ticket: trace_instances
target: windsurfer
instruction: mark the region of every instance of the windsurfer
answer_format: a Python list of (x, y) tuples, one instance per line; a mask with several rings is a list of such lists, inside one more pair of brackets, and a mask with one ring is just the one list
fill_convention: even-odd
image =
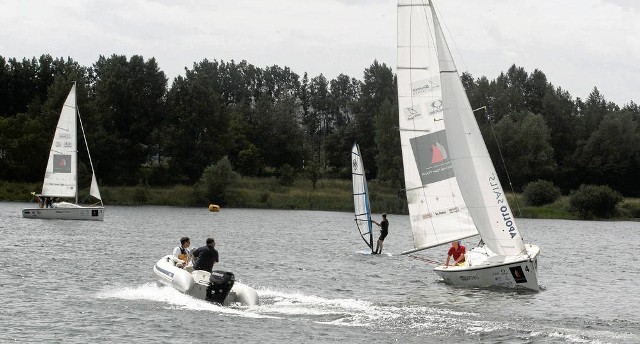
[(373, 221), (371, 221), (380, 227), (381, 227), (381, 233), (377, 242), (376, 247), (374, 254), (381, 254), (383, 246), (383, 242), (386, 237), (388, 234), (389, 223), (387, 219), (387, 214), (385, 213), (381, 215), (383, 219), (380, 223)]

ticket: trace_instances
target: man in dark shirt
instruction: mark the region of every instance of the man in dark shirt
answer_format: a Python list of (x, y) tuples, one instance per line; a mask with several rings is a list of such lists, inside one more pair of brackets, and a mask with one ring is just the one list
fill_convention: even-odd
[(213, 267), (214, 263), (219, 262), (218, 252), (215, 248), (215, 240), (212, 238), (208, 238), (206, 241), (206, 246), (202, 246), (196, 249), (191, 253), (195, 260), (193, 266), (195, 270), (203, 270), (211, 272)]
[(376, 249), (374, 253), (375, 254), (381, 254), (384, 240), (388, 234), (389, 223), (387, 219), (387, 214), (385, 213), (383, 214), (382, 215), (383, 219), (380, 223), (373, 221), (371, 221), (380, 227), (381, 227), (381, 233), (379, 238), (377, 242)]

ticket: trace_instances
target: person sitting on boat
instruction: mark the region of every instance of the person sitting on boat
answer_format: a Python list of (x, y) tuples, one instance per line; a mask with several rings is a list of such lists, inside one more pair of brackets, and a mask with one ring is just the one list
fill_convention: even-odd
[(452, 266), (461, 266), (465, 263), (465, 258), (466, 248), (461, 243), (461, 241), (457, 240), (451, 243), (451, 247), (449, 248), (446, 261), (445, 266), (449, 266), (450, 259), (453, 257), (453, 262)]
[(206, 245), (198, 248), (192, 251), (192, 255), (194, 260), (193, 266), (194, 270), (203, 270), (211, 272), (214, 264), (219, 261), (218, 251), (215, 248), (215, 240), (212, 238), (208, 238), (206, 241)]
[(186, 267), (191, 260), (191, 253), (188, 248), (190, 245), (190, 238), (185, 236), (180, 239), (180, 245), (174, 248), (173, 252), (173, 256), (179, 259), (181, 267)]
[(377, 242), (376, 247), (374, 254), (381, 254), (384, 240), (388, 234), (389, 223), (387, 219), (387, 215), (388, 214), (384, 213), (382, 215), (383, 219), (380, 223), (373, 221), (371, 221), (380, 227), (381, 227), (381, 233)]
[(51, 197), (46, 197), (45, 200), (45, 207), (48, 208), (53, 208), (52, 202), (53, 204), (53, 202)]
[(31, 192), (32, 195), (37, 202), (38, 202), (39, 208), (43, 208), (44, 206), (44, 202), (35, 192)]

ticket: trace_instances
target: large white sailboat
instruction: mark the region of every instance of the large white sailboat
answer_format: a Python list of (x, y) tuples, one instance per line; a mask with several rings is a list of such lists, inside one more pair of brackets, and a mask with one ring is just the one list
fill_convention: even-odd
[(448, 283), (467, 286), (521, 288), (538, 291), (537, 260), (540, 250), (537, 246), (524, 243), (486, 147), (438, 20), (432, 0), (398, 0), (397, 49), (397, 66), (399, 121), (407, 198), (414, 244), (414, 249), (406, 250), (405, 254), (447, 244), (453, 241), (479, 235), (484, 244), (468, 251), (464, 266), (437, 266), (433, 270)]
[(370, 249), (372, 253), (374, 252), (373, 241), (373, 233), (369, 195), (363, 161), (358, 144), (354, 143), (351, 154), (352, 166), (352, 177), (354, 204), (354, 218), (356, 225), (361, 237)]
[[(22, 210), (23, 218), (58, 219), (87, 220), (97, 220), (102, 221), (104, 217), (104, 208), (88, 148), (81, 119), (77, 109), (76, 94), (76, 84), (74, 83), (64, 103), (56, 129), (50, 151), (41, 194), (32, 193), (39, 201), (39, 207), (27, 208)], [(77, 172), (78, 164), (77, 151), (78, 121), (82, 133), (89, 158), (92, 174), (92, 179), (89, 194), (99, 201), (93, 205), (85, 206), (78, 204), (78, 181)], [(61, 201), (62, 199), (70, 199), (74, 202)]]

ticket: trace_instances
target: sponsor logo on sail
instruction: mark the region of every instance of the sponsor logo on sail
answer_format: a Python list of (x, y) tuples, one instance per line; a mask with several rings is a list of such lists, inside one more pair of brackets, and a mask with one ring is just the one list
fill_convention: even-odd
[(417, 96), (424, 95), (430, 93), (439, 88), (439, 84), (432, 79), (422, 79), (424, 80), (419, 80), (412, 83), (411, 88), (412, 86), (412, 96)]
[(54, 154), (53, 158), (53, 173), (71, 173), (71, 155), (68, 155)]
[(443, 109), (442, 99), (438, 99), (431, 102), (430, 105), (431, 110), (429, 111), (429, 115), (433, 116), (437, 114), (442, 113)]
[(500, 207), (499, 210), (503, 219), (503, 223), (509, 233), (511, 238), (514, 238), (517, 234), (515, 223), (512, 218), (511, 213), (505, 198), (497, 177), (494, 173), (489, 178), (489, 183), (495, 196), (496, 202)]
[(441, 130), (439, 131), (410, 139), (410, 142), (422, 184), (425, 185), (450, 178), (454, 176), (451, 162), (448, 155), (448, 146), (445, 133)]
[(404, 109), (404, 112), (408, 120), (412, 120), (416, 118), (421, 117), (421, 113), (420, 110), (412, 107), (410, 107)]

